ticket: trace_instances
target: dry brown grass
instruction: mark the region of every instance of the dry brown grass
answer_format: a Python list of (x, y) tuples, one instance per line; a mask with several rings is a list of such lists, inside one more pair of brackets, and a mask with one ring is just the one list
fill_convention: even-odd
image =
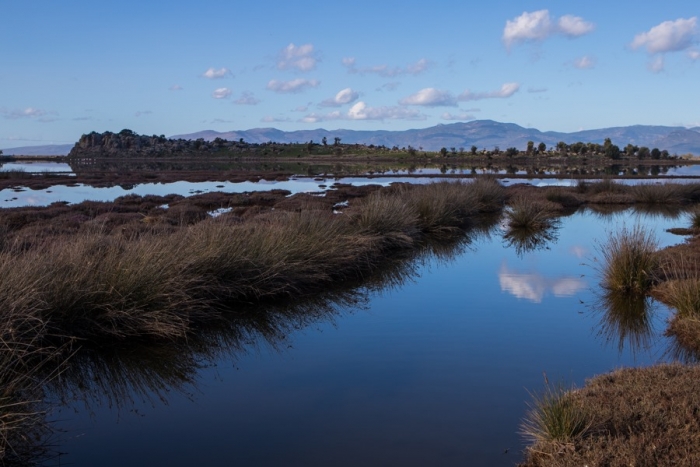
[(700, 367), (675, 364), (633, 369), (624, 369), (590, 379), (583, 389), (567, 393), (574, 404), (580, 404), (588, 414), (591, 426), (588, 432), (567, 442), (543, 439), (537, 441), (527, 449), (527, 459), (520, 467), (629, 466), (677, 466), (688, 467), (700, 465), (700, 393), (697, 389), (697, 382), (700, 378)]
[(619, 232), (609, 235), (607, 242), (598, 247), (603, 260), (602, 269), (602, 285), (606, 290), (619, 292), (644, 294), (650, 289), (659, 266), (659, 260), (656, 253), (657, 247), (657, 242), (652, 233), (637, 225), (631, 229), (624, 227)]

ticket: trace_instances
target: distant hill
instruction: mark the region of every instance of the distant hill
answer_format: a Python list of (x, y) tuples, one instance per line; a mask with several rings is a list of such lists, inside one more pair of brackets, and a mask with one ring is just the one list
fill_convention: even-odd
[(404, 147), (409, 145), (427, 150), (438, 150), (443, 147), (469, 148), (473, 145), (488, 149), (498, 146), (502, 149), (512, 146), (524, 151), (528, 141), (543, 142), (549, 147), (563, 141), (569, 144), (581, 141), (602, 144), (607, 137), (611, 138), (614, 143), (622, 147), (630, 143), (651, 148), (667, 149), (671, 154), (682, 154), (691, 153), (700, 156), (700, 128), (695, 128), (637, 125), (633, 126), (605, 128), (568, 133), (560, 132), (546, 132), (509, 123), (502, 123), (490, 120), (479, 120), (464, 123), (442, 124), (428, 128), (399, 131), (378, 130), (374, 131), (337, 130), (313, 129), (287, 132), (272, 128), (261, 128), (239, 131), (220, 132), (209, 130), (188, 134), (175, 135), (170, 138), (195, 139), (202, 138), (207, 141), (211, 141), (218, 137), (227, 140), (244, 140), (251, 143), (261, 143), (270, 141), (287, 143), (312, 141), (320, 142), (324, 136), (331, 142), (336, 137), (349, 144), (358, 143)]
[(70, 150), (73, 146), (73, 144), (63, 144), (61, 145), (31, 146), (12, 148), (2, 149), (3, 155), (10, 156), (54, 156), (67, 155)]
[[(496, 145), (503, 149), (514, 147), (524, 151), (528, 141), (544, 142), (549, 148), (561, 141), (570, 144), (581, 141), (602, 144), (608, 136), (616, 144), (623, 147), (629, 143), (636, 145), (668, 150), (672, 154), (691, 154), (700, 155), (700, 127), (693, 128), (639, 125), (596, 129), (569, 133), (549, 131), (545, 132), (532, 128), (526, 128), (510, 123), (502, 123), (490, 120), (479, 120), (463, 123), (442, 124), (428, 128), (399, 131), (376, 130), (370, 131), (312, 129), (285, 132), (274, 128), (259, 128), (247, 130), (220, 132), (208, 130), (187, 134), (174, 135), (169, 139), (181, 139), (213, 141), (216, 137), (232, 141), (243, 140), (250, 143), (278, 142), (283, 143), (306, 142), (312, 140), (318, 143), (325, 137), (331, 144), (336, 136), (347, 144), (361, 143), (378, 145), (421, 148), (436, 151), (443, 147), (468, 149), (473, 145), (481, 149), (493, 149)], [(74, 144), (37, 146), (3, 149), (4, 155), (68, 155)]]

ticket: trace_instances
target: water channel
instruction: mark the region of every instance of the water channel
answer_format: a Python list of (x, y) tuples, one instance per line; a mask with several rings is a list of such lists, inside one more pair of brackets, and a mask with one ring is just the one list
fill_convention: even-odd
[(61, 454), (46, 465), (100, 466), (146, 465), (355, 466), (361, 465), (442, 466), (514, 466), (520, 459), (526, 441), (517, 433), (532, 391), (542, 390), (544, 378), (582, 386), (586, 378), (621, 367), (648, 365), (673, 358), (673, 343), (663, 335), (669, 310), (652, 302), (644, 315), (627, 322), (601, 304), (596, 268), (599, 244), (611, 232), (640, 223), (655, 231), (662, 247), (682, 240), (664, 229), (687, 224), (686, 214), (674, 216), (624, 210), (605, 214), (587, 208), (563, 218), (557, 230), (535, 249), (504, 237), (504, 226), (498, 219), (455, 244), (429, 248), (357, 288), (331, 293), (317, 302), (284, 309), (261, 309), (255, 319), (233, 321), (229, 329), (212, 331), (211, 337), (182, 349), (174, 346), (84, 351), (50, 392), (60, 405), (50, 416), (60, 430), (54, 439)]

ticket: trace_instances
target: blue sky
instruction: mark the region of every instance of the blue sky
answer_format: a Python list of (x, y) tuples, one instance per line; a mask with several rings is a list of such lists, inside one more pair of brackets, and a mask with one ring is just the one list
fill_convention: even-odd
[(26, 0), (2, 2), (3, 24), (0, 33), (0, 148), (74, 142), (85, 132), (130, 129), (140, 133), (171, 135), (209, 129), (222, 131), (274, 126), (283, 130), (329, 128), (401, 130), (474, 119), (491, 119), (544, 130), (567, 131), (639, 124), (700, 126), (700, 8), (697, 1), (649, 2), (616, 1), (558, 2), (507, 1), (469, 2), (366, 1), (342, 2), (287, 1), (113, 2)]

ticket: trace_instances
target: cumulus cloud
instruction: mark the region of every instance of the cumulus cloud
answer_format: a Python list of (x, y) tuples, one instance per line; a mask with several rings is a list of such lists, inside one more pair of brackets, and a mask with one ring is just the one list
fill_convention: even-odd
[(150, 110), (143, 110), (141, 111), (136, 111), (134, 115), (136, 117), (138, 117), (146, 115), (151, 115), (153, 112)]
[(306, 116), (298, 121), (305, 123), (315, 123), (323, 121), (344, 120), (425, 120), (426, 116), (422, 114), (417, 110), (399, 106), (388, 106), (374, 107), (368, 106), (364, 101), (359, 101), (352, 106), (347, 112), (336, 111), (325, 114), (319, 114), (313, 113)]
[(457, 99), (447, 91), (444, 91), (433, 88), (424, 88), (416, 93), (399, 100), (400, 105), (417, 105), (430, 107), (447, 106), (457, 106)]
[(503, 42), (508, 49), (513, 45), (528, 42), (540, 42), (554, 35), (560, 34), (567, 37), (572, 38), (578, 37), (589, 33), (593, 31), (595, 27), (594, 23), (587, 22), (583, 18), (571, 15), (564, 15), (557, 20), (551, 17), (549, 11), (545, 9), (532, 12), (524, 12), (519, 16), (511, 20), (507, 20), (502, 37)]
[(26, 118), (35, 119), (46, 122), (56, 120), (49, 116), (53, 116), (58, 115), (58, 113), (53, 111), (48, 111), (32, 107), (30, 107), (23, 109), (13, 109), (15, 110), (0, 109), (0, 113), (7, 119), (13, 119), (11, 120)]
[(595, 67), (596, 61), (594, 57), (588, 56), (584, 56), (577, 59), (573, 61), (573, 66), (578, 69), (590, 69)]
[(390, 78), (402, 75), (418, 75), (428, 70), (431, 64), (427, 59), (423, 58), (412, 64), (410, 64), (405, 67), (391, 67), (386, 64), (357, 68), (356, 65), (356, 59), (353, 57), (343, 59), (343, 65), (347, 67), (349, 73), (365, 75), (363, 74), (376, 74), (383, 77), (388, 77)]
[(468, 90), (465, 91), (456, 98), (460, 101), (471, 101), (495, 98), (506, 98), (510, 97), (520, 89), (520, 85), (517, 83), (504, 83), (500, 89), (495, 91), (474, 93)]
[(422, 120), (426, 118), (414, 109), (407, 109), (403, 107), (388, 107), (384, 106), (380, 107), (370, 107), (361, 101), (351, 107), (348, 112), (348, 117), (353, 120), (377, 120), (392, 119), (415, 120)]
[(231, 73), (227, 68), (222, 68), (218, 69), (210, 68), (204, 72), (202, 76), (209, 79), (220, 79), (225, 77)]
[(476, 117), (473, 115), (465, 113), (456, 114), (452, 114), (448, 112), (446, 112), (441, 115), (441, 119), (443, 120), (450, 121), (465, 121), (474, 120)]
[(278, 55), (277, 68), (281, 70), (294, 69), (305, 72), (315, 69), (318, 58), (316, 53), (312, 44), (306, 44), (297, 46), (291, 42), (289, 45), (280, 51)]
[(253, 93), (244, 91), (239, 98), (234, 100), (233, 103), (239, 105), (256, 105), (261, 102), (259, 99), (255, 98)]
[(229, 97), (232, 93), (232, 91), (225, 87), (221, 87), (223, 88), (218, 88), (212, 93), (212, 97), (216, 99), (225, 99)]
[(317, 80), (310, 80), (298, 78), (290, 81), (286, 81), (272, 80), (268, 82), (267, 89), (278, 93), (298, 93), (310, 88), (316, 88), (321, 82)]
[(595, 28), (594, 24), (583, 20), (583, 18), (571, 15), (565, 15), (560, 18), (559, 19), (557, 24), (559, 33), (569, 37), (578, 37), (592, 32)]
[(175, 85), (170, 86), (169, 90), (174, 91), (179, 91), (183, 90), (183, 87), (179, 85), (175, 84)]
[(698, 33), (697, 22), (697, 17), (685, 19), (681, 18), (674, 21), (665, 21), (656, 26), (652, 27), (649, 31), (636, 35), (630, 46), (634, 49), (644, 47), (649, 54), (654, 54), (687, 50), (692, 46)]
[(355, 101), (359, 98), (359, 93), (358, 93), (350, 88), (345, 88), (337, 93), (334, 97), (325, 100), (320, 103), (320, 106), (325, 107), (339, 107), (351, 103)]

